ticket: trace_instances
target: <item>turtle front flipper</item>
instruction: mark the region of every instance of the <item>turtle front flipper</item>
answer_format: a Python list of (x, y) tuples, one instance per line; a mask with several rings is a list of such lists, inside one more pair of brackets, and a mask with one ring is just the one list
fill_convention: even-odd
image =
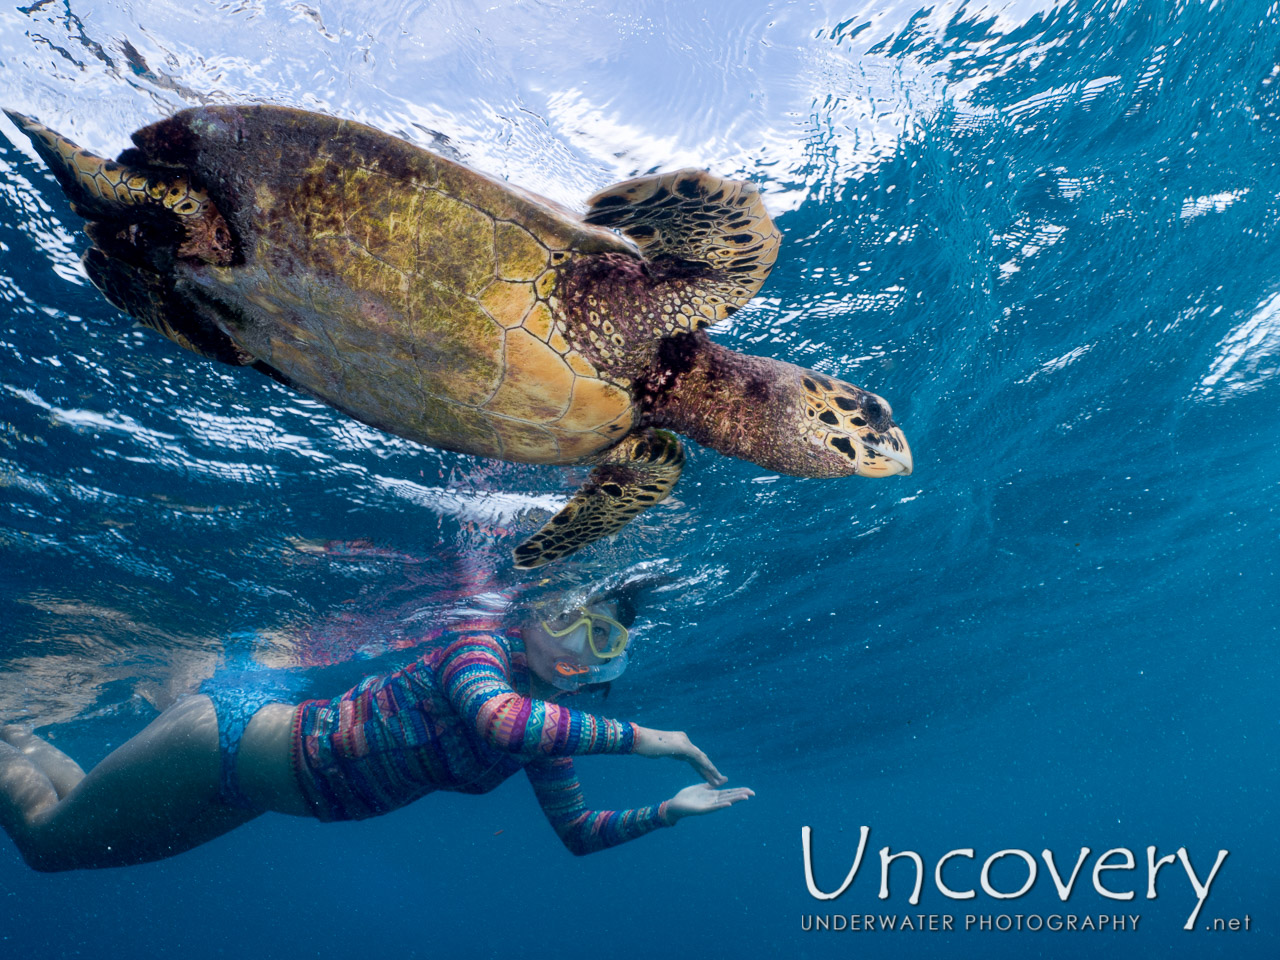
[(235, 255), (229, 226), (206, 192), (195, 187), (179, 170), (120, 164), (95, 155), (29, 117), (7, 110), (3, 111), (31, 140), (33, 146), (49, 167), (81, 217), (118, 230), (99, 230), (94, 239), (114, 231), (127, 238), (130, 227), (148, 220), (168, 220), (182, 230), (176, 250), (178, 256), (195, 258), (220, 266), (230, 265)]
[(666, 498), (676, 483), (684, 462), (684, 452), (678, 439), (669, 432), (650, 428), (629, 435), (600, 459), (587, 482), (569, 503), (536, 534), (514, 550), (515, 566), (522, 569), (534, 568), (571, 554), (587, 544), (616, 532), (638, 514)]
[(672, 329), (663, 332), (697, 330), (726, 318), (750, 300), (764, 283), (777, 256), (781, 236), (767, 213), (757, 187), (752, 182), (727, 180), (693, 168), (665, 174), (638, 178), (615, 185), (591, 198), (585, 222), (618, 230), (635, 242), (649, 263), (655, 294)]

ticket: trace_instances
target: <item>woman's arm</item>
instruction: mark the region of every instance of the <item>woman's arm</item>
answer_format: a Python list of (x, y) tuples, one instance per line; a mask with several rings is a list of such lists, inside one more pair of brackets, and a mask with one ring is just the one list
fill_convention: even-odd
[(533, 761), (525, 770), (545, 815), (566, 847), (575, 855), (580, 856), (633, 840), (661, 827), (672, 826), (683, 817), (712, 813), (755, 795), (749, 788), (718, 790), (704, 783), (685, 788), (674, 797), (657, 805), (618, 811), (588, 810), (571, 758), (550, 758)]
[(542, 758), (526, 766), (525, 770), (543, 812), (568, 850), (576, 856), (585, 855), (633, 840), (661, 827), (670, 826), (676, 821), (665, 816), (667, 804), (617, 811), (597, 811), (588, 809), (571, 758)]
[(530, 757), (607, 753), (630, 753), (634, 750), (635, 726), (518, 694), (511, 686), (511, 673), (506, 646), (492, 636), (473, 635), (458, 640), (448, 648), (439, 668), (443, 692), (460, 717), (473, 727), (480, 739), (497, 749)]
[[(574, 755), (606, 753), (634, 753), (648, 757), (669, 757), (687, 762), (714, 788), (728, 782), (702, 750), (692, 743), (684, 732), (656, 730), (602, 717), (517, 694), (511, 686), (507, 647), (489, 635), (472, 635), (456, 641), (446, 651), (439, 668), (444, 693), (459, 715), (472, 725), (478, 736), (492, 747), (529, 757), (566, 757)], [(683, 801), (677, 816), (711, 812), (729, 791), (713, 791), (698, 795), (698, 802)], [(729, 804), (752, 794), (735, 795)], [(686, 789), (674, 801), (690, 793)]]

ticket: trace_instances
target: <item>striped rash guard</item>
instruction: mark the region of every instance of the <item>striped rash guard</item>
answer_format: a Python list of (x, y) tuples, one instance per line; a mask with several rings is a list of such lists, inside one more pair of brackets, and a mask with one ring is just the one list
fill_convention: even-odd
[(293, 720), (292, 761), (302, 790), (317, 818), (323, 821), (361, 819), (390, 812), (436, 790), (485, 794), (523, 768), (549, 821), (571, 853), (582, 855), (626, 842), (668, 824), (665, 805), (618, 811), (588, 810), (571, 759), (573, 755), (633, 752), (636, 726), (529, 697), (530, 676), (523, 642), (517, 632), (466, 631), (443, 637), (426, 655), (396, 673), (369, 678), (335, 699), (306, 701), (298, 706)]

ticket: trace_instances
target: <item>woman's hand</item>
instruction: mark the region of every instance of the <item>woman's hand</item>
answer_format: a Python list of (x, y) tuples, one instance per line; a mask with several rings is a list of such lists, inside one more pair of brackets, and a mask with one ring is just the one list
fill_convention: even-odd
[(687, 761), (712, 786), (719, 786), (727, 782), (727, 777), (722, 776), (706, 755), (692, 743), (683, 731), (660, 731), (636, 725), (634, 745), (634, 753), (650, 758), (673, 757)]
[(727, 807), (753, 796), (754, 792), (747, 787), (724, 790), (717, 790), (706, 784), (696, 784), (682, 790), (667, 802), (665, 813), (668, 821), (673, 824), (683, 817), (707, 814)]

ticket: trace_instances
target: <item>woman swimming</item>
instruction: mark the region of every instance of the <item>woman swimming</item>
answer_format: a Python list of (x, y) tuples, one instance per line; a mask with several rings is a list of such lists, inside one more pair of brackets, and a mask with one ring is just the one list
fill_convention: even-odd
[[(521, 630), (497, 631), (491, 623), (458, 630), (411, 665), (388, 675), (372, 677), (332, 700), (259, 704), (200, 694), (179, 701), (86, 774), (68, 755), (19, 726), (0, 729), (0, 823), (31, 867), (44, 871), (129, 865), (177, 855), (270, 811), (329, 820), (360, 819), (389, 812), (437, 789), (484, 794), (523, 768), (549, 821), (572, 853), (585, 854), (626, 842), (687, 817), (722, 809), (754, 795), (748, 788), (719, 789), (727, 780), (683, 732), (659, 731), (557, 705), (560, 695), (614, 679), (625, 668), (627, 633), (614, 603), (592, 603), (563, 617), (526, 624)], [(706, 780), (655, 806), (619, 811), (592, 811), (586, 807), (571, 758), (577, 754), (624, 753), (685, 760)]]

